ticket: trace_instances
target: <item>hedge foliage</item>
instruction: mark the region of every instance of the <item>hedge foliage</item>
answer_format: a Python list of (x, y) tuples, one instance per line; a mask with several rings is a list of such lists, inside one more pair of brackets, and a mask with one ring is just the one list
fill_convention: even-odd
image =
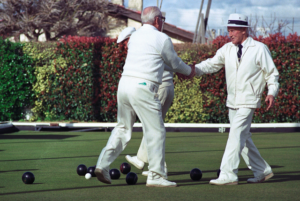
[(115, 39), (110, 39), (106, 38), (103, 42), (95, 44), (95, 60), (95, 80), (94, 84), (95, 88), (95, 99), (94, 101), (95, 115), (97, 115), (97, 120), (104, 122), (113, 122), (117, 121), (117, 92), (119, 80), (120, 80), (127, 53), (127, 43), (123, 43), (117, 44)]
[(33, 91), (35, 95), (35, 101), (31, 110), (34, 113), (30, 120), (33, 121), (45, 119), (46, 120), (50, 120), (51, 116), (49, 112), (47, 112), (47, 106), (44, 100), (43, 101), (42, 93), (49, 93), (50, 88), (49, 77), (53, 72), (53, 67), (51, 67), (51, 64), (55, 58), (55, 53), (54, 51), (57, 46), (53, 43), (24, 43), (23, 49), (24, 53), (25, 53), (33, 59), (33, 65), (35, 69), (34, 74), (36, 78), (36, 82), (33, 85)]
[(32, 90), (32, 85), (35, 81), (33, 62), (32, 58), (23, 52), (22, 48), (24, 44), (16, 43), (12, 43), (8, 41), (0, 39), (0, 103), (0, 121), (14, 120), (18, 120), (24, 118), (24, 109), (32, 104), (33, 100), (34, 94)]
[[(1, 120), (18, 120), (22, 118), (22, 113), (25, 106), (32, 105), (35, 116), (31, 120), (40, 120), (55, 121), (59, 120), (70, 121), (87, 121), (110, 122), (116, 121), (117, 107), (117, 99), (116, 94), (127, 52), (126, 44), (117, 44), (115, 39), (92, 37), (66, 37), (56, 44), (36, 43), (11, 43), (0, 39), (0, 55), (2, 60), (1, 71), (0, 101), (3, 101), (0, 107)], [(225, 105), (227, 96), (225, 73), (225, 67), (218, 72), (190, 80), (181, 82), (174, 75), (175, 95), (173, 103), (167, 114), (165, 122), (200, 123), (228, 123), (228, 110)], [(285, 38), (280, 33), (266, 38), (254, 38), (266, 44), (269, 48), (280, 75), (280, 91), (274, 108), (266, 113), (264, 99), (267, 93), (267, 88), (262, 96), (262, 108), (255, 110), (253, 122), (259, 123), (266, 122), (299, 122), (300, 114), (299, 80), (300, 76), (300, 37), (295, 34)], [(214, 42), (213, 46), (189, 44), (175, 45), (176, 50), (183, 61), (189, 64), (198, 63), (214, 56), (218, 48), (229, 41), (229, 37), (218, 37)]]

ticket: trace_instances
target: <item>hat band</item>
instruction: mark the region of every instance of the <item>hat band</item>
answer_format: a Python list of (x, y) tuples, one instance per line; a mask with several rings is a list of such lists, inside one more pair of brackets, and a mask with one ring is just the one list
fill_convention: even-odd
[(237, 20), (228, 20), (228, 24), (230, 24), (243, 25), (248, 26), (248, 22), (241, 21)]

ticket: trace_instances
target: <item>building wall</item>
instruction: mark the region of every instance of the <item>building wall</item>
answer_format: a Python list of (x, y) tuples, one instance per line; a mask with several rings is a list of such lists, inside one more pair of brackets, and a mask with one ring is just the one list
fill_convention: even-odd
[[(139, 22), (128, 18), (126, 19), (121, 19), (117, 18), (109, 17), (109, 20), (111, 25), (110, 30), (106, 35), (107, 36), (111, 38), (117, 38), (121, 31), (127, 27), (134, 27), (137, 29), (138, 29), (143, 25)], [(141, 12), (143, 9), (143, 0), (129, 0), (128, 3), (128, 7), (129, 9)], [(124, 0), (111, 0), (112, 3), (124, 6)], [(27, 42), (29, 41), (25, 35), (21, 33), (20, 37), (20, 41), (23, 42)], [(172, 42), (175, 43), (183, 43), (183, 41), (171, 37)], [(39, 37), (39, 41), (46, 41), (46, 38), (44, 34), (40, 36)]]
[(141, 12), (143, 9), (143, 0), (129, 0), (128, 4), (128, 8), (132, 10), (139, 11)]

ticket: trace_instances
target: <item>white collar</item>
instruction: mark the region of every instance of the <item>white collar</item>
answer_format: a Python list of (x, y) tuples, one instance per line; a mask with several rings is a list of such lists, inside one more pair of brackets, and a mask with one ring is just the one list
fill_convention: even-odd
[(143, 24), (143, 27), (146, 28), (152, 29), (158, 31), (158, 29), (152, 25), (148, 24)]

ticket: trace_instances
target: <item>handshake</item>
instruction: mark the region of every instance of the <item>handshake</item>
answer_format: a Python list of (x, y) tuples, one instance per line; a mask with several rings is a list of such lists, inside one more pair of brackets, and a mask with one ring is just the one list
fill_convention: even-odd
[(192, 65), (188, 65), (191, 67), (191, 71), (190, 75), (187, 76), (180, 73), (176, 73), (176, 74), (178, 77), (180, 81), (191, 79), (196, 75), (195, 64), (194, 62)]

